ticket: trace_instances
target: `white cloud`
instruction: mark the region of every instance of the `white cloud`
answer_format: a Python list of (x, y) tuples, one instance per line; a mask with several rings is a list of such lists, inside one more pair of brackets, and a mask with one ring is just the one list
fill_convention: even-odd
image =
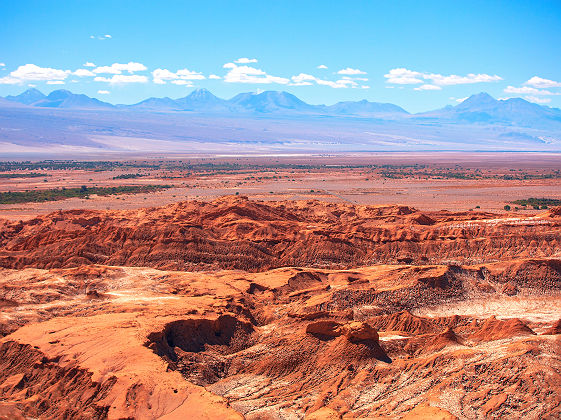
[(64, 81), (52, 80), (51, 80), (46, 82), (48, 83), (46, 84), (51, 85), (61, 85), (66, 83)]
[(90, 35), (90, 39), (95, 39), (102, 40), (111, 39), (112, 37), (112, 36), (108, 34), (103, 34), (105, 35), (94, 36), (96, 35)]
[(234, 63), (241, 64), (245, 64), (256, 63), (259, 61), (256, 59), (251, 59), (244, 57), (243, 57), (234, 61)]
[(189, 69), (181, 69), (177, 71), (177, 74), (180, 79), (187, 80), (201, 80), (205, 79), (205, 76), (198, 72), (187, 70)]
[(286, 78), (274, 76), (268, 74), (262, 70), (252, 67), (243, 65), (239, 66), (233, 63), (227, 63), (222, 67), (229, 69), (228, 73), (224, 77), (224, 81), (230, 83), (241, 83), (264, 84), (287, 84), (291, 81)]
[(14, 78), (9, 76), (4, 77), (0, 78), (0, 84), (19, 84), (23, 82), (19, 79)]
[(1, 62), (0, 63), (0, 67), (4, 67), (7, 65), (5, 63)]
[(146, 76), (142, 75), (113, 75), (111, 78), (98, 76), (94, 78), (94, 81), (101, 82), (105, 82), (113, 84), (136, 83), (145, 83), (149, 80)]
[(318, 79), (315, 76), (303, 73), (298, 74), (300, 75), (293, 76), (291, 77), (292, 83), (292, 85), (299, 86), (312, 85), (311, 81), (312, 82), (314, 82)]
[(357, 87), (358, 85), (355, 81), (347, 79), (340, 79), (336, 81), (332, 81), (319, 79), (316, 79), (316, 83), (320, 85), (325, 85), (334, 88), (342, 88)]
[(443, 89), (439, 86), (434, 85), (430, 84), (424, 84), (420, 86), (413, 89), (419, 91), (428, 90), (439, 90)]
[(531, 102), (539, 104), (543, 104), (551, 102), (551, 99), (549, 98), (538, 97), (532, 96), (525, 96), (525, 99)]
[(182, 86), (192, 87), (193, 85), (193, 83), (191, 81), (179, 79), (180, 80), (174, 80), (170, 82), (177, 85), (184, 85)]
[(40, 67), (34, 64), (27, 64), (20, 66), (6, 77), (0, 78), (0, 84), (22, 84), (29, 81), (44, 81), (50, 84), (55, 84), (54, 82), (61, 82), (56, 84), (60, 84), (67, 78), (71, 71), (51, 68), (46, 68)]
[(221, 79), (221, 77), (217, 75), (213, 74), (212, 74), (207, 77), (210, 79)]
[(560, 93), (556, 93), (546, 90), (542, 90), (527, 86), (519, 87), (509, 86), (503, 90), (505, 93), (522, 94), (527, 94), (535, 96), (543, 96), (556, 95), (560, 95)]
[(347, 76), (343, 76), (342, 79), (352, 80), (357, 81), (367, 81), (370, 79), (366, 78), (352, 77)]
[(317, 69), (325, 69), (329, 68), (327, 66), (322, 64), (322, 65), (317, 66)]
[(547, 79), (541, 78), (537, 76), (534, 76), (524, 83), (525, 85), (529, 85), (538, 88), (546, 88), (561, 87), (561, 82), (559, 82)]
[(493, 82), (502, 80), (502, 78), (496, 75), (480, 74), (472, 74), (472, 73), (465, 76), (451, 75), (445, 76), (438, 74), (423, 74), (423, 78), (431, 80), (434, 84), (442, 86), (457, 85), (465, 84), (484, 83)]
[(361, 85), (360, 87), (363, 89), (370, 89), (370, 86), (366, 85)]
[(91, 62), (87, 62), (82, 65), (85, 67), (95, 67), (97, 66), (93, 63)]
[(65, 80), (71, 72), (68, 70), (64, 70), (49, 68), (44, 68), (31, 64), (27, 64), (20, 66), (15, 70), (11, 72), (9, 77), (21, 81), (19, 82), (32, 81), (48, 81)]
[(348, 67), (347, 68), (339, 70), (337, 73), (337, 74), (346, 75), (360, 75), (365, 74), (367, 73), (358, 69), (355, 69)]
[(143, 71), (147, 69), (145, 65), (135, 62), (130, 62), (128, 63), (115, 63), (110, 66), (101, 66), (94, 69), (93, 72), (97, 74), (120, 74), (124, 71), (131, 73), (139, 71)]
[(168, 81), (174, 80), (178, 78), (178, 76), (174, 73), (166, 69), (164, 69), (158, 68), (152, 72), (153, 79), (154, 83), (159, 84), (165, 84), (167, 80)]
[[(154, 83), (159, 84), (164, 84), (168, 81), (176, 81), (183, 80), (181, 81), (194, 80), (201, 80), (205, 79), (205, 76), (198, 72), (185, 69), (180, 69), (175, 73), (165, 69), (158, 68), (152, 72), (153, 79)], [(184, 85), (187, 83), (176, 83), (175, 84)]]
[(387, 79), (386, 83), (397, 84), (419, 84), (424, 82), (418, 77), (422, 75), (421, 73), (403, 68), (398, 68), (390, 70), (384, 77)]
[[(483, 83), (493, 82), (503, 80), (500, 76), (496, 75), (480, 74), (475, 74), (471, 73), (465, 76), (451, 75), (444, 75), (432, 73), (423, 73), (403, 68), (396, 68), (391, 70), (385, 76), (387, 83), (404, 85), (409, 84), (423, 84), (423, 86), (446, 86), (466, 84)], [(435, 90), (435, 88), (417, 88), (414, 90), (424, 90), (431, 89)], [(424, 84), (426, 80), (432, 81), (430, 84)]]
[[(462, 97), (464, 98), (459, 98), (455, 99), (456, 102), (461, 103), (465, 101), (465, 100), (469, 98), (467, 97)], [(453, 99), (452, 97), (451, 99)]]
[(72, 73), (73, 75), (81, 77), (85, 77), (90, 76), (90, 77), (95, 76), (95, 73), (87, 69), (78, 69)]
[(314, 81), (317, 85), (323, 85), (328, 86), (334, 88), (339, 88), (358, 87), (358, 85), (353, 79), (349, 78), (343, 78), (336, 81), (332, 81), (321, 79), (309, 74), (301, 73), (298, 75), (290, 77), (292, 81), (291, 85), (296, 86), (301, 86), (312, 85)]
[(109, 94), (110, 94), (110, 91), (104, 90), (98, 90), (97, 93), (100, 94), (104, 95)]

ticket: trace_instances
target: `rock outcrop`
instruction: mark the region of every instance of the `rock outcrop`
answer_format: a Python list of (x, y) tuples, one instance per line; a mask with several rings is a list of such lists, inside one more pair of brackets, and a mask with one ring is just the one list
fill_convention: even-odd
[(255, 202), (240, 198), (228, 197), (208, 203), (190, 202), (139, 211), (62, 212), (24, 222), (0, 222), (0, 362), (0, 418), (94, 418), (172, 419), (177, 418), (271, 419), (368, 418), (560, 418), (561, 362), (559, 304), (561, 300), (560, 221), (555, 213), (520, 219), (483, 213), (420, 212), (407, 206), (362, 206), (309, 202)]
[(405, 206), (364, 206), (313, 201), (299, 202), (254, 202), (241, 197), (226, 197), (210, 202), (183, 202), (163, 207), (130, 211), (98, 211), (76, 210), (60, 212), (23, 222), (0, 222), (0, 266), (8, 268), (50, 268), (75, 267), (84, 264), (100, 264), (122, 266), (146, 266), (163, 269), (186, 270), (233, 269), (257, 271), (286, 266), (312, 266), (328, 268), (345, 268), (382, 263), (443, 263), (473, 264), (515, 258), (558, 256), (561, 243), (561, 218), (552, 211), (540, 218), (514, 218), (485, 213), (460, 213), (438, 212), (426, 214)]

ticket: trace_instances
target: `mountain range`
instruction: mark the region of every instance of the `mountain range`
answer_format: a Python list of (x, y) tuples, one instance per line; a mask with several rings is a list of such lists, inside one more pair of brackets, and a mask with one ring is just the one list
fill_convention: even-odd
[(471, 96), (459, 104), (432, 111), (415, 114), (409, 114), (405, 109), (390, 103), (371, 102), (366, 100), (340, 102), (329, 106), (308, 104), (289, 92), (275, 91), (266, 91), (259, 93), (241, 93), (228, 100), (217, 97), (206, 89), (196, 89), (187, 96), (178, 99), (153, 97), (131, 105), (115, 105), (81, 94), (75, 94), (67, 90), (56, 90), (46, 95), (33, 87), (16, 96), (6, 96), (0, 104), (5, 107), (8, 102), (15, 102), (26, 106), (71, 109), (139, 110), (153, 112), (192, 112), (206, 114), (242, 114), (321, 115), (345, 117), (372, 117), (379, 118), (429, 120), (464, 123), (516, 125), (526, 127), (550, 128), (552, 125), (561, 127), (561, 110), (532, 103), (520, 98), (512, 98), (504, 100), (498, 100), (484, 92)]
[(385, 103), (370, 102), (365, 100), (354, 102), (340, 102), (331, 106), (308, 104), (288, 92), (268, 91), (257, 93), (241, 93), (228, 100), (217, 97), (206, 89), (197, 89), (184, 98), (172, 99), (168, 97), (160, 98), (152, 97), (132, 105), (115, 105), (92, 98), (82, 94), (75, 94), (67, 90), (55, 90), (47, 96), (35, 88), (31, 88), (16, 96), (5, 96), (6, 100), (30, 106), (83, 109), (113, 108), (150, 110), (159, 112), (172, 111), (213, 112), (233, 112), (282, 113), (290, 112), (295, 113), (308, 113), (344, 115), (409, 114), (404, 109), (396, 105)]
[(254, 113), (273, 114), (277, 113), (292, 114), (312, 114), (374, 116), (385, 114), (409, 114), (404, 109), (396, 105), (383, 103), (370, 102), (365, 100), (354, 102), (340, 102), (331, 106), (308, 104), (289, 92), (269, 91), (258, 93), (241, 93), (228, 100), (217, 97), (205, 89), (197, 89), (187, 96), (179, 99), (163, 98), (149, 98), (134, 105), (120, 105), (121, 108), (150, 110), (159, 112), (172, 111), (188, 111), (209, 113)]
[(132, 105), (115, 105), (66, 90), (56, 90), (46, 95), (36, 89), (30, 89), (19, 95), (0, 98), (0, 149), (3, 155), (27, 157), (31, 154), (54, 157), (106, 153), (251, 153), (388, 151), (503, 150), (561, 151), (561, 110), (528, 102), (519, 98), (498, 100), (485, 93), (475, 94), (458, 104), (427, 112), (412, 114), (394, 104), (363, 101), (346, 101), (327, 106), (309, 104), (287, 92), (269, 91), (258, 93), (241, 93), (228, 100), (217, 97), (205, 89), (198, 89), (183, 98), (150, 98)]

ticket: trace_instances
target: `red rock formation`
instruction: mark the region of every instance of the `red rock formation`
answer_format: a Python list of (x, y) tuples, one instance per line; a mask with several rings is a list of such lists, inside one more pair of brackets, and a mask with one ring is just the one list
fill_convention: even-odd
[(86, 264), (148, 266), (166, 269), (192, 270), (226, 268), (254, 271), (283, 266), (351, 267), (376, 263), (408, 262), (418, 263), (437, 262), (478, 263), (508, 258), (554, 256), (561, 245), (561, 219), (548, 217), (539, 220), (522, 218), (515, 220), (492, 214), (438, 213), (424, 214), (405, 206), (364, 206), (318, 202), (254, 202), (241, 197), (227, 197), (211, 202), (185, 202), (158, 208), (133, 211), (94, 211), (78, 210), (55, 213), (24, 222), (3, 222), (0, 226), (0, 266), (14, 268), (34, 267), (47, 268), (71, 267)]
[(424, 214), (405, 206), (360, 206), (310, 202), (256, 202), (229, 197), (207, 203), (181, 203), (163, 208), (113, 212), (69, 211), (18, 223), (0, 222), (0, 297), (0, 418), (248, 418), (482, 418), (487, 417), (560, 418), (561, 350), (557, 335), (561, 330), (557, 307), (561, 298), (560, 221), (556, 214), (517, 220), (496, 215), (440, 212)]

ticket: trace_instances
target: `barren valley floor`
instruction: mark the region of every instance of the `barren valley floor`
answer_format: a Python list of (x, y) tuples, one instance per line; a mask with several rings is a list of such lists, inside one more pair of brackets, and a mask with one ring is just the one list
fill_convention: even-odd
[[(561, 417), (561, 215), (560, 158), (556, 155), (457, 154), (419, 155), (387, 154), (382, 156), (209, 158), (115, 162), (80, 162), (4, 163), (2, 168), (0, 218), (0, 418), (156, 419), (213, 418), (282, 419), (399, 418), (473, 419), (490, 417), (555, 418)], [(138, 185), (162, 186), (158, 190), (131, 193), (117, 188)], [(25, 201), (64, 196), (73, 198), (36, 202)]]

